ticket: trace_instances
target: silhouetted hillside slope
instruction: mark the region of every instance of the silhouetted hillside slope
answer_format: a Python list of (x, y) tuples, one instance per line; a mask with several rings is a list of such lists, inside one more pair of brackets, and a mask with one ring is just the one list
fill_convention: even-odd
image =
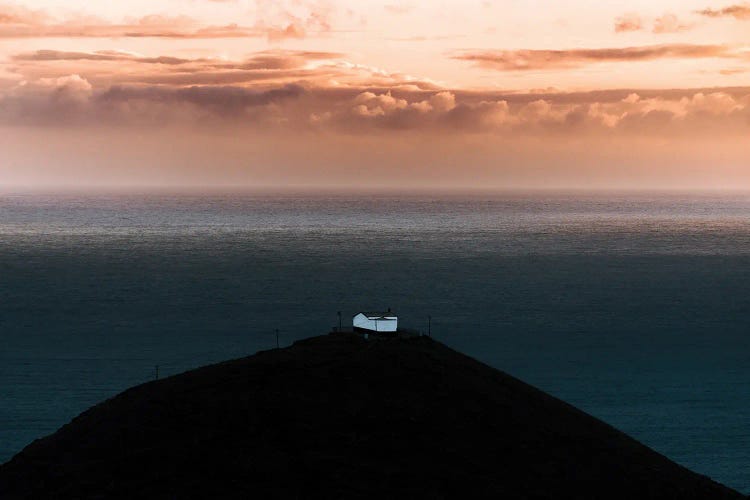
[(424, 337), (410, 340), (367, 341), (344, 334), (324, 336), (298, 342), (288, 349), (264, 352), (135, 387), (89, 410), (51, 436), (34, 442), (0, 469), (0, 498), (327, 498), (412, 498), (687, 499), (737, 499), (745, 497), (674, 463), (600, 421), (509, 376)]

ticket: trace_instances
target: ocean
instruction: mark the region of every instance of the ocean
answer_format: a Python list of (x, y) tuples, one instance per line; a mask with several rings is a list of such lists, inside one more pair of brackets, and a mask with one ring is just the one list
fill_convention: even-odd
[(748, 494), (750, 485), (750, 195), (697, 193), (566, 193), (562, 192), (346, 194), (239, 193), (49, 194), (0, 193), (0, 463), (9, 459), (30, 442), (54, 431), (85, 409), (136, 384), (161, 376), (275, 347), (277, 327), (282, 345), (329, 331), (342, 311), (345, 325), (360, 310), (393, 308), (403, 326), (425, 330), (430, 315), (432, 337), (557, 396), (629, 434), (681, 464)]

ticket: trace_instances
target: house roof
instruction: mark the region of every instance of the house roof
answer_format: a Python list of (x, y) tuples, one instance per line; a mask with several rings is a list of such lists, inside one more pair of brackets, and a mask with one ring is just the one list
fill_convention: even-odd
[(396, 318), (397, 316), (391, 311), (387, 311), (385, 312), (360, 312), (357, 314), (362, 314), (366, 316), (366, 317), (370, 319), (389, 318)]

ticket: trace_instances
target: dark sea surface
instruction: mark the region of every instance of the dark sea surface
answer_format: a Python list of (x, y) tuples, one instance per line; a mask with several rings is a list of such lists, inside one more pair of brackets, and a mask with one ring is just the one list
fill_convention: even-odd
[(86, 408), (130, 386), (154, 379), (156, 364), (162, 376), (275, 346), (274, 328), (279, 328), (282, 345), (328, 331), (343, 310), (346, 325), (356, 311), (393, 307), (404, 326), (425, 329), (430, 314), (434, 338), (552, 393), (617, 427), (679, 463), (750, 494), (750, 195), (533, 193), (453, 195), (267, 195), (239, 194), (49, 195), (0, 193), (0, 463), (35, 439), (52, 432)]

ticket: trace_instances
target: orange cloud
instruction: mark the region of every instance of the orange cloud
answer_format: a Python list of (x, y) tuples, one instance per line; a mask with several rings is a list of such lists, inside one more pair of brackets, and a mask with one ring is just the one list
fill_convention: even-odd
[(383, 7), (388, 13), (396, 15), (401, 15), (409, 13), (413, 10), (413, 6), (404, 4), (387, 4)]
[(280, 40), (290, 38), (305, 38), (312, 33), (319, 34), (331, 31), (329, 17), (332, 9), (315, 5), (309, 8), (304, 17), (297, 16), (286, 10), (274, 16), (265, 16), (265, 10), (261, 9), (256, 23), (251, 26), (232, 24), (214, 26), (204, 25), (198, 21), (186, 16), (147, 15), (139, 18), (127, 19), (119, 24), (88, 16), (75, 16), (64, 20), (56, 19), (45, 11), (7, 5), (0, 5), (0, 38), (44, 38), (57, 37), (80, 38), (165, 38), (188, 39), (235, 38), (267, 38), (271, 40)]
[(720, 126), (723, 131), (728, 126), (737, 130), (747, 130), (750, 113), (750, 89), (743, 89), (741, 94), (735, 95), (725, 92), (682, 91), (679, 97), (655, 96), (645, 97), (633, 92), (619, 99), (600, 100), (601, 94), (591, 93), (578, 95), (536, 96), (530, 94), (518, 96), (471, 95), (445, 91), (433, 95), (396, 96), (389, 92), (380, 94), (369, 92), (362, 93), (328, 113), (325, 120), (332, 126), (348, 131), (368, 130), (373, 128), (387, 130), (443, 130), (459, 133), (491, 132), (500, 134), (599, 133), (651, 134), (658, 130), (661, 134), (684, 133)]
[(653, 33), (658, 34), (664, 34), (675, 33), (689, 30), (693, 27), (689, 24), (682, 23), (676, 15), (671, 13), (667, 13), (654, 20)]
[(145, 64), (155, 64), (178, 65), (197, 63), (204, 64), (214, 68), (251, 69), (282, 69), (299, 68), (311, 61), (318, 60), (331, 60), (343, 58), (343, 54), (331, 52), (313, 51), (285, 51), (277, 50), (257, 53), (252, 57), (240, 62), (233, 62), (217, 59), (191, 59), (168, 56), (150, 57), (144, 57), (129, 52), (117, 51), (75, 52), (51, 50), (39, 50), (32, 52), (13, 55), (11, 59), (15, 61), (40, 61), (44, 62), (55, 61), (127, 61)]
[(153, 57), (155, 58), (139, 57), (129, 52), (113, 51), (79, 52), (48, 50), (39, 50), (31, 53), (17, 54), (10, 58), (15, 61), (44, 61), (44, 62), (57, 61), (133, 61), (146, 64), (167, 64), (171, 65), (186, 64), (195, 60), (167, 56)]
[(258, 29), (265, 31), (267, 37), (272, 40), (293, 39), (299, 39), (306, 38), (310, 32), (321, 33), (328, 33), (332, 29), (330, 20), (333, 8), (323, 1), (297, 0), (293, 3), (294, 11), (283, 2), (268, 0), (256, 0), (256, 4), (259, 20), (256, 24)]
[[(666, 13), (653, 20), (652, 34), (664, 34), (675, 33), (689, 30), (694, 26), (681, 22), (679, 18), (673, 13)], [(621, 33), (639, 31), (644, 31), (646, 28), (646, 23), (640, 15), (634, 13), (630, 13), (619, 17), (615, 20), (615, 33)]]
[(619, 17), (615, 19), (614, 28), (615, 32), (618, 33), (638, 31), (642, 30), (644, 27), (643, 19), (637, 14), (633, 13), (629, 13)]
[(19, 81), (33, 81), (43, 78), (56, 78), (78, 73), (97, 88), (115, 85), (159, 85), (180, 86), (203, 85), (233, 85), (269, 87), (290, 84), (299, 84), (309, 87), (346, 89), (365, 87), (399, 89), (421, 89), (428, 90), (438, 88), (434, 83), (398, 73), (391, 73), (380, 69), (351, 63), (341, 59), (342, 54), (318, 51), (291, 51), (275, 50), (259, 52), (244, 60), (232, 60), (208, 58), (191, 59), (171, 56), (148, 57), (138, 54), (116, 51), (74, 52), (43, 50), (34, 52), (18, 54), (11, 58), (13, 64), (8, 66), (7, 70), (17, 75)]
[(732, 17), (739, 20), (750, 20), (750, 4), (746, 3), (741, 4), (737, 4), (718, 9), (707, 8), (702, 10), (697, 11), (697, 14), (711, 18)]
[(25, 7), (12, 5), (0, 5), (0, 26), (27, 25), (36, 25), (45, 23), (50, 21), (52, 19), (48, 14), (41, 10), (33, 10)]
[(552, 50), (468, 51), (453, 56), (454, 59), (473, 62), (480, 67), (504, 71), (515, 71), (576, 68), (592, 64), (607, 62), (633, 62), (682, 58), (688, 59), (701, 58), (731, 58), (737, 56), (729, 47), (722, 45), (705, 45), (673, 44), (618, 48)]
[(134, 102), (150, 102), (178, 106), (186, 104), (192, 105), (199, 109), (214, 113), (224, 118), (241, 115), (250, 108), (276, 103), (289, 99), (297, 98), (306, 91), (301, 87), (294, 85), (287, 85), (265, 91), (261, 91), (239, 87), (227, 86), (194, 86), (183, 88), (153, 87), (113, 87), (97, 96), (95, 101), (96, 105), (105, 107), (112, 104), (128, 104)]

